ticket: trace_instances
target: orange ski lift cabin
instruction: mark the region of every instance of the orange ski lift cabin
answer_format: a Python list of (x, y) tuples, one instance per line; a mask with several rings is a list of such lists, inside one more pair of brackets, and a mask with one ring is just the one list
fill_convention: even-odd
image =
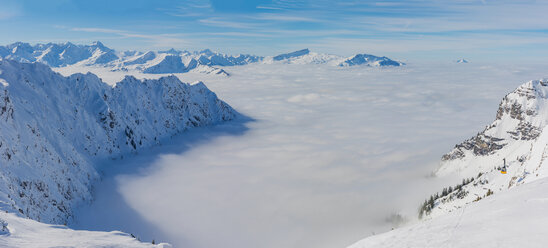
[(506, 161), (504, 157), (503, 162), (504, 160), (504, 164), (501, 170), (501, 174), (507, 174), (507, 172)]

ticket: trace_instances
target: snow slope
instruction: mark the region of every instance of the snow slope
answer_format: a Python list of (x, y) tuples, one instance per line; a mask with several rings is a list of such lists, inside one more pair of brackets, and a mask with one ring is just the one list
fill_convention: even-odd
[[(548, 154), (548, 132), (546, 128), (548, 121), (548, 80), (534, 80), (521, 85), (515, 90), (504, 97), (497, 112), (495, 121), (475, 136), (455, 146), (453, 150), (442, 157), (442, 162), (435, 175), (442, 176), (455, 174), (462, 178), (474, 178), (474, 182), (466, 185), (457, 191), (436, 200), (431, 214), (438, 215), (457, 209), (471, 202), (480, 200), (490, 192), (496, 193), (543, 177), (548, 176), (548, 166), (544, 161)], [(502, 174), (501, 171), (506, 161), (507, 174)]]
[(499, 106), (495, 121), (475, 136), (455, 146), (453, 150), (442, 157), (442, 162), (435, 174), (440, 177), (455, 175), (463, 178), (463, 182), (436, 194), (425, 201), (421, 209), (422, 222), (384, 234), (364, 239), (350, 248), (371, 247), (523, 247), (544, 247), (546, 240), (546, 224), (548, 220), (545, 210), (548, 206), (548, 165), (545, 161), (548, 155), (548, 79), (530, 81), (521, 85), (517, 89), (505, 96)]
[(429, 248), (448, 247), (461, 248), (470, 247), (501, 248), (526, 247), (531, 248), (540, 247), (546, 247), (546, 223), (548, 223), (548, 216), (545, 211), (548, 207), (548, 179), (544, 178), (539, 180), (490, 196), (479, 202), (467, 205), (459, 210), (434, 219), (424, 221), (417, 224), (399, 228), (383, 234), (371, 236), (348, 247), (354, 248), (384, 247), (389, 248), (414, 247)]
[(172, 247), (166, 243), (161, 243), (157, 245), (150, 243), (144, 243), (128, 234), (117, 231), (106, 232), (88, 231), (79, 231), (73, 230), (61, 225), (54, 225), (41, 223), (33, 220), (19, 217), (11, 213), (0, 212), (0, 219), (7, 223), (6, 230), (0, 231), (0, 247), (12, 248), (21, 247), (86, 247), (135, 248), (149, 248), (153, 247), (164, 248)]
[(158, 144), (162, 138), (168, 137), (194, 127), (214, 124), (235, 118), (237, 114), (232, 108), (222, 101), (201, 82), (191, 85), (183, 83), (173, 76), (160, 78), (156, 80), (141, 80), (128, 76), (112, 87), (104, 83), (94, 74), (75, 74), (66, 78), (54, 72), (48, 66), (38, 63), (21, 63), (10, 60), (0, 60), (0, 163), (3, 167), (0, 176), (0, 207), (4, 210), (17, 212), (21, 215), (43, 222), (61, 224), (70, 220), (74, 206), (91, 200), (91, 186), (98, 176), (93, 164), (100, 159), (118, 158), (122, 155)]

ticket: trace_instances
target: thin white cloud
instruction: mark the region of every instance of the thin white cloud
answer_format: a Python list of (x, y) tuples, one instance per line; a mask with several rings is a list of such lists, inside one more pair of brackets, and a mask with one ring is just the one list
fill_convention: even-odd
[(16, 16), (14, 13), (10, 12), (2, 11), (0, 9), (0, 20), (5, 20), (10, 19)]
[[(88, 32), (97, 33), (103, 33), (122, 34), (129, 33), (126, 31), (113, 29), (101, 28), (81, 28), (75, 27), (77, 28), (72, 28), (69, 30), (74, 31)], [(58, 26), (61, 27), (63, 26)]]
[(145, 34), (132, 32), (124, 30), (90, 27), (74, 27), (69, 29), (69, 30), (77, 32), (102, 33), (107, 34), (111, 34), (123, 39), (142, 39), (146, 41), (150, 46), (155, 47), (163, 48), (168, 47), (188, 45), (190, 42), (186, 39), (182, 38), (183, 34), (176, 34), (172, 33), (164, 34)]
[(171, 9), (163, 9), (159, 10), (162, 11), (169, 15), (173, 16), (182, 17), (190, 17), (205, 16), (213, 13), (213, 8), (211, 2), (208, 0), (192, 0), (188, 1), (184, 1), (179, 5)]
[(278, 7), (264, 6), (258, 6), (255, 8), (260, 9), (276, 10), (281, 10), (283, 9)]
[(291, 15), (285, 14), (261, 14), (251, 17), (253, 19), (271, 21), (277, 21), (298, 22), (321, 22), (325, 20), (323, 20), (318, 18), (308, 17), (305, 15), (299, 15), (295, 14)]
[(12, 2), (8, 2), (0, 1), (0, 20), (7, 20), (21, 15), (21, 9), (19, 6)]
[(200, 19), (199, 22), (205, 25), (211, 26), (222, 27), (232, 28), (245, 29), (255, 28), (258, 27), (258, 24), (254, 23), (239, 21), (228, 20), (220, 18), (214, 17), (212, 18)]

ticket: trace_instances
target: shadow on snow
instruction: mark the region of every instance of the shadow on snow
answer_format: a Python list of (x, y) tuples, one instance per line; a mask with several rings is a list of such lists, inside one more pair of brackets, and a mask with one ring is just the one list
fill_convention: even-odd
[(169, 242), (166, 236), (156, 227), (148, 221), (128, 204), (119, 190), (120, 178), (125, 177), (138, 177), (147, 175), (154, 169), (154, 165), (162, 156), (173, 154), (180, 155), (194, 148), (208, 143), (220, 137), (227, 136), (240, 136), (245, 134), (249, 129), (246, 124), (255, 120), (240, 114), (235, 120), (218, 124), (213, 126), (194, 128), (190, 130), (162, 140), (161, 145), (148, 148), (144, 148), (135, 154), (124, 155), (121, 159), (99, 162), (97, 167), (102, 179), (94, 185), (93, 195), (95, 199), (90, 205), (83, 205), (75, 210), (75, 218), (68, 226), (74, 229), (97, 231), (122, 231), (134, 235), (142, 241), (149, 241), (154, 240), (161, 242)]

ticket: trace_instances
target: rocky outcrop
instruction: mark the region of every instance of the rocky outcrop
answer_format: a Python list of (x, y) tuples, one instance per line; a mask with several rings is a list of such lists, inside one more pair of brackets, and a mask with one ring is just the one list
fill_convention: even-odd
[(459, 144), (450, 152), (442, 156), (442, 161), (461, 159), (465, 156), (466, 151), (471, 151), (471, 155), (478, 156), (492, 155), (496, 151), (501, 149), (511, 140), (520, 140), (524, 141), (533, 140), (537, 138), (548, 121), (548, 116), (538, 115), (538, 110), (544, 108), (547, 100), (546, 89), (547, 83), (543, 80), (527, 82), (520, 86), (513, 92), (505, 96), (499, 105), (496, 116), (495, 121), (476, 136)]
[(463, 183), (435, 194), (422, 205), (420, 214), (425, 216), (438, 215), (461, 208), (470, 203), (479, 201), (496, 193), (548, 175), (548, 135), (545, 131), (548, 123), (548, 85), (547, 80), (538, 80), (525, 83), (504, 97), (499, 106), (494, 122), (488, 126), (474, 137), (459, 144), (450, 152), (444, 155), (440, 166), (436, 172), (438, 176), (455, 175), (465, 179)]

